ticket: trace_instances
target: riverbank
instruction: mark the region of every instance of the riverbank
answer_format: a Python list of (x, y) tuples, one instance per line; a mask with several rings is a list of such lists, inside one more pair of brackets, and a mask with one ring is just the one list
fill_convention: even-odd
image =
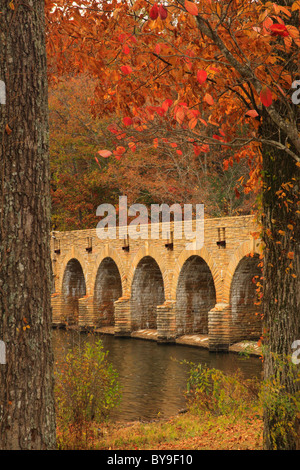
[(83, 449), (116, 450), (239, 450), (262, 450), (263, 445), (262, 441), (263, 427), (262, 419), (250, 412), (241, 416), (226, 415), (218, 416), (202, 413), (198, 415), (188, 412), (168, 419), (159, 419), (149, 422), (110, 423), (94, 429), (93, 434), (83, 445)]

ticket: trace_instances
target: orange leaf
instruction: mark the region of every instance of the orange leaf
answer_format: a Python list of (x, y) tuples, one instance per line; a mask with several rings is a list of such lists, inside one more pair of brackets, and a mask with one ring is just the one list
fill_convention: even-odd
[(223, 167), (225, 171), (228, 170), (229, 162), (228, 160), (224, 160), (223, 165)]
[(132, 152), (135, 152), (136, 150), (136, 144), (133, 142), (129, 142), (129, 143), (128, 145)]
[(197, 16), (198, 14), (198, 7), (192, 2), (188, 0), (185, 0), (185, 7), (188, 12), (192, 15)]
[(159, 55), (161, 51), (161, 46), (159, 43), (155, 45), (154, 52)]
[(170, 99), (166, 99), (162, 104), (162, 109), (166, 112), (171, 105), (172, 105), (173, 101)]
[(204, 99), (204, 102), (205, 100), (207, 104), (212, 105), (214, 104), (214, 101), (211, 95), (207, 93), (206, 93), (203, 99)]
[(112, 155), (112, 154), (113, 153), (108, 150), (101, 150), (97, 152), (98, 154), (104, 158), (107, 158)]
[(247, 110), (246, 115), (254, 118), (258, 116), (258, 114), (256, 110), (253, 109), (248, 111)]
[(6, 124), (5, 129), (6, 132), (9, 136), (12, 132), (12, 131), (8, 124)]
[(294, 252), (289, 252), (287, 256), (288, 256), (289, 259), (294, 259)]

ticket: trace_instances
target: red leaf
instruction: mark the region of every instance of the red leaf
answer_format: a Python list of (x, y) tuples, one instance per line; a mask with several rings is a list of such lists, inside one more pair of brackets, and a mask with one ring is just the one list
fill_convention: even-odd
[(97, 158), (96, 156), (95, 159), (95, 160), (98, 165), (100, 168), (101, 170), (101, 167)]
[(166, 99), (162, 104), (162, 109), (165, 111), (167, 111), (170, 106), (172, 105), (173, 101), (170, 99)]
[(159, 7), (159, 14), (161, 19), (163, 20), (167, 18), (168, 12), (161, 4)]
[(215, 134), (213, 136), (214, 139), (224, 142), (222, 137)]
[(285, 25), (283, 24), (282, 24), (275, 23), (270, 26), (271, 34), (273, 36), (277, 36), (277, 35), (285, 37), (290, 35)]
[(193, 15), (196, 16), (198, 15), (198, 7), (192, 2), (188, 0), (185, 0), (185, 7), (188, 12)]
[(130, 53), (130, 49), (128, 45), (126, 43), (123, 48), (123, 52), (126, 56), (127, 55)]
[(266, 87), (263, 87), (260, 93), (260, 98), (261, 102), (265, 107), (269, 107), (272, 103), (272, 94), (270, 90)]
[(240, 194), (238, 190), (236, 189), (238, 188), (234, 188), (235, 193), (236, 197), (236, 198), (240, 198)]
[(159, 11), (157, 3), (155, 3), (150, 10), (149, 15), (152, 20), (153, 20), (157, 19), (159, 12)]
[(201, 148), (197, 145), (194, 145), (193, 147), (195, 155), (198, 156), (199, 156), (200, 152), (201, 152)]
[(207, 74), (205, 70), (198, 70), (197, 75), (197, 79), (200, 84), (202, 84), (206, 81), (207, 77)]
[(132, 70), (130, 66), (125, 66), (127, 65), (123, 66), (122, 65), (121, 70), (124, 75), (128, 75), (132, 73)]
[(133, 124), (133, 122), (131, 118), (129, 117), (124, 117), (123, 119), (123, 123), (125, 126), (129, 126), (129, 125)]

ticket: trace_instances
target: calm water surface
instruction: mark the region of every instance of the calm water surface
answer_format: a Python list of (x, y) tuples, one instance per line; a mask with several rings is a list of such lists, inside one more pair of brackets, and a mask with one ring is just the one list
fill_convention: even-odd
[[(240, 369), (246, 378), (261, 376), (262, 366), (260, 359), (255, 357), (243, 358), (236, 354), (222, 354), (210, 353), (204, 349), (179, 345), (160, 345), (155, 342), (129, 338), (118, 338), (108, 335), (97, 335), (96, 338), (102, 338), (104, 350), (108, 351), (108, 359), (117, 371), (119, 375), (119, 381), (122, 387), (122, 401), (120, 407), (113, 413), (113, 419), (120, 421), (149, 420), (159, 417), (169, 417), (175, 414), (185, 406), (184, 392), (186, 388), (189, 366), (179, 362), (184, 361), (206, 364), (212, 368), (216, 368), (229, 373)], [(94, 341), (94, 336), (88, 334), (62, 330), (53, 330), (54, 353), (56, 360), (63, 356), (72, 345), (87, 341)]]

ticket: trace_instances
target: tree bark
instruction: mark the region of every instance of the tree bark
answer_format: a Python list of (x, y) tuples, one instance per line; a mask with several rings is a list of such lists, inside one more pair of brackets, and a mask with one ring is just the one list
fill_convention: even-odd
[(0, 365), (0, 449), (55, 449), (55, 421), (53, 383), (53, 357), (51, 341), (51, 295), (50, 212), (47, 79), (45, 41), (45, 23), (44, 2), (29, 0), (23, 2), (0, 0), (1, 23), (0, 28), (0, 79), (6, 85), (6, 100), (2, 98), (0, 106), (0, 295), (0, 340), (4, 342), (6, 351), (6, 361)]
[[(299, 391), (299, 383), (296, 379), (299, 372), (299, 365), (295, 367), (291, 361), (293, 342), (300, 339), (300, 227), (299, 206), (299, 195), (300, 169), (293, 158), (285, 153), (263, 144), (262, 148), (263, 164), (262, 177), (263, 181), (262, 218), (264, 248), (264, 278), (263, 299), (264, 331), (264, 376), (267, 386), (267, 390), (264, 417), (264, 444), (266, 449), (299, 449), (299, 421), (296, 410), (293, 406), (293, 399)], [(264, 115), (261, 132), (265, 135), (276, 132), (273, 125), (268, 116)], [(278, 389), (278, 397), (271, 393), (275, 378)], [(300, 110), (295, 109), (295, 120)], [(278, 136), (279, 140), (284, 140), (286, 136)]]

